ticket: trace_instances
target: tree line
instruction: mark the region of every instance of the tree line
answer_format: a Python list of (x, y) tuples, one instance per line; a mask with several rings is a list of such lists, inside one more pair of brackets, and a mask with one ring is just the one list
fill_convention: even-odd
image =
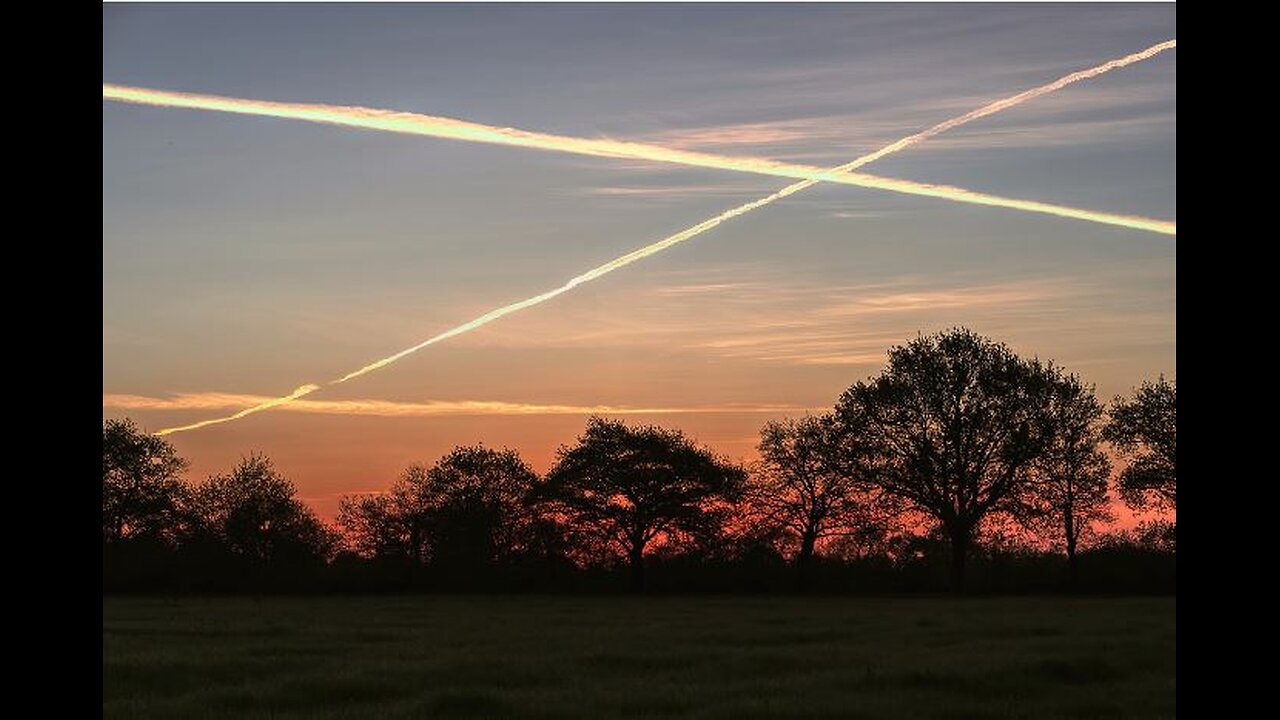
[[(142, 432), (129, 419), (103, 422), (103, 521), (104, 589), (521, 589), (606, 588), (625, 577), (633, 591), (649, 587), (649, 568), (658, 567), (668, 589), (749, 589), (800, 588), (933, 589), (932, 572), (945, 563), (951, 589), (966, 589), (975, 556), (987, 572), (1053, 578), (1040, 584), (1078, 585), (1083, 544), (1110, 516), (1113, 495), (1134, 508), (1176, 511), (1176, 386), (1162, 377), (1105, 406), (1081, 379), (1050, 362), (1019, 356), (1003, 345), (962, 328), (917, 338), (890, 350), (882, 373), (849, 386), (827, 413), (768, 422), (760, 431), (757, 461), (744, 466), (701, 446), (678, 430), (593, 417), (574, 444), (560, 447), (550, 470), (540, 477), (514, 450), (459, 446), (430, 466), (411, 464), (386, 492), (343, 497), (335, 525), (324, 524), (296, 495), (295, 487), (262, 455), (247, 456), (230, 472), (191, 486), (182, 479), (187, 464), (165, 440)], [(1157, 576), (1159, 589), (1172, 590), (1174, 525), (1169, 521), (1095, 539), (1093, 553), (1112, 574)], [(1124, 469), (1114, 473), (1111, 455), (1123, 459)], [(1052, 570), (1050, 548), (1061, 553)]]

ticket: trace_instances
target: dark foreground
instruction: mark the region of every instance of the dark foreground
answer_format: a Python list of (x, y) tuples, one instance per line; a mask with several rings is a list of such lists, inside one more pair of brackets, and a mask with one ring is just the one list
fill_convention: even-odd
[(993, 718), (1154, 718), (1175, 716), (1176, 656), (1176, 601), (1171, 598), (1099, 599), (1030, 598), (902, 599), (683, 597), (427, 597), (163, 599), (104, 598), (103, 602), (103, 707), (105, 717), (177, 717), (332, 718), (387, 717)]

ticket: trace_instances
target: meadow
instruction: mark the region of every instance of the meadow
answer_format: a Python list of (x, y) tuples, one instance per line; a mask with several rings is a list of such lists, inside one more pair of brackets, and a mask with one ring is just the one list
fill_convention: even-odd
[(170, 598), (103, 597), (103, 711), (106, 718), (254, 718), (477, 717), (588, 718), (1162, 718), (1176, 715), (1176, 600), (1172, 598), (946, 598), (744, 597), (369, 596), (364, 597)]

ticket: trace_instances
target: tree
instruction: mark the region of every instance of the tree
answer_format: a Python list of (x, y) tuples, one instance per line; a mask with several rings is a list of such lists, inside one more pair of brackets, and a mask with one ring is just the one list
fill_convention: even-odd
[(1051, 366), (1018, 357), (1008, 347), (961, 328), (923, 337), (890, 349), (888, 366), (878, 377), (855, 383), (839, 397), (834, 413), (840, 430), (840, 458), (848, 469), (935, 520), (951, 542), (954, 590), (963, 591), (966, 559), (981, 521), (990, 513), (1002, 510), (1022, 490), (1032, 463), (1042, 452), (1044, 429), (1049, 426), (1046, 410), (1048, 393), (1058, 372)]
[(531, 521), (525, 502), (538, 477), (515, 450), (471, 446), (456, 448), (429, 468), (416, 464), (409, 467), (385, 495), (346, 497), (340, 503), (339, 521), (359, 551), (368, 556), (407, 556), (415, 562), (473, 568), (507, 559), (524, 550), (527, 543)]
[(706, 540), (721, 534), (725, 503), (739, 498), (745, 482), (744, 470), (687, 439), (680, 431), (651, 426), (630, 427), (621, 422), (592, 417), (574, 447), (561, 447), (556, 461), (538, 495), (550, 512), (562, 516), (572, 528), (588, 533), (622, 554), (630, 566), (633, 590), (644, 588), (644, 554), (658, 537), (670, 542)]
[(818, 542), (831, 536), (848, 536), (871, 525), (870, 502), (863, 484), (857, 482), (856, 476), (842, 470), (831, 456), (836, 446), (829, 419), (807, 416), (798, 420), (769, 421), (761, 430), (758, 448), (760, 459), (753, 467), (747, 496), (752, 509), (760, 514), (764, 524), (781, 526), (794, 534), (796, 545), (793, 561), (797, 571), (797, 583), (803, 587)]
[(489, 564), (510, 558), (523, 549), (529, 514), (525, 510), (526, 499), (537, 480), (537, 475), (513, 449), (494, 450), (480, 446), (456, 448), (440, 460), (412, 486), (434, 563), (445, 565), (473, 567)]
[(367, 558), (390, 559), (406, 559), (412, 556), (411, 531), (392, 494), (360, 494), (340, 498), (337, 525), (343, 529), (350, 544), (357, 554)]
[(337, 547), (337, 536), (303, 503), (297, 499), (294, 485), (277, 471), (266, 456), (255, 454), (245, 458), (228, 474), (213, 476), (195, 489), (195, 502), (203, 531), (234, 556), (255, 564), (294, 563), (327, 558)]
[(390, 525), (382, 530), (387, 533), (398, 533), (415, 567), (421, 566), (430, 558), (432, 545), (427, 525), (431, 508), (424, 497), (423, 488), (429, 484), (429, 469), (424, 465), (416, 463), (409, 466), (392, 486), (389, 493), (388, 512), (385, 517)]
[(139, 430), (130, 419), (103, 421), (103, 543), (108, 544), (138, 538), (156, 539), (173, 542), (183, 526), (188, 494), (181, 477), (188, 464), (167, 441)]
[(1176, 384), (1166, 381), (1162, 375), (1156, 383), (1144, 382), (1131, 399), (1117, 396), (1114, 400), (1104, 435), (1130, 462), (1119, 476), (1120, 493), (1127, 503), (1136, 509), (1151, 507), (1176, 510)]
[(1103, 407), (1098, 401), (1091, 386), (1084, 386), (1076, 376), (1065, 376), (1053, 384), (1047, 409), (1046, 442), (1041, 455), (1033, 462), (1031, 480), (1019, 504), (1018, 517), (1027, 526), (1059, 537), (1064, 542), (1071, 580), (1074, 585), (1077, 572), (1077, 549), (1081, 538), (1095, 522), (1111, 520), (1108, 486), (1111, 474), (1111, 462), (1100, 448)]

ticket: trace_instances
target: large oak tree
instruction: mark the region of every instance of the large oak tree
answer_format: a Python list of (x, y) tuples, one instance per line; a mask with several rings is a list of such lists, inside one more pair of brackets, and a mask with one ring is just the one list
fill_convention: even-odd
[(847, 468), (936, 521), (951, 543), (954, 588), (959, 592), (964, 586), (966, 560), (981, 523), (990, 513), (1005, 509), (1027, 481), (1032, 462), (1040, 456), (1053, 423), (1047, 411), (1049, 394), (1060, 374), (1050, 365), (1018, 356), (1006, 346), (960, 328), (918, 338), (888, 351), (888, 366), (879, 376), (853, 384), (837, 401), (835, 413), (841, 432), (841, 457)]

